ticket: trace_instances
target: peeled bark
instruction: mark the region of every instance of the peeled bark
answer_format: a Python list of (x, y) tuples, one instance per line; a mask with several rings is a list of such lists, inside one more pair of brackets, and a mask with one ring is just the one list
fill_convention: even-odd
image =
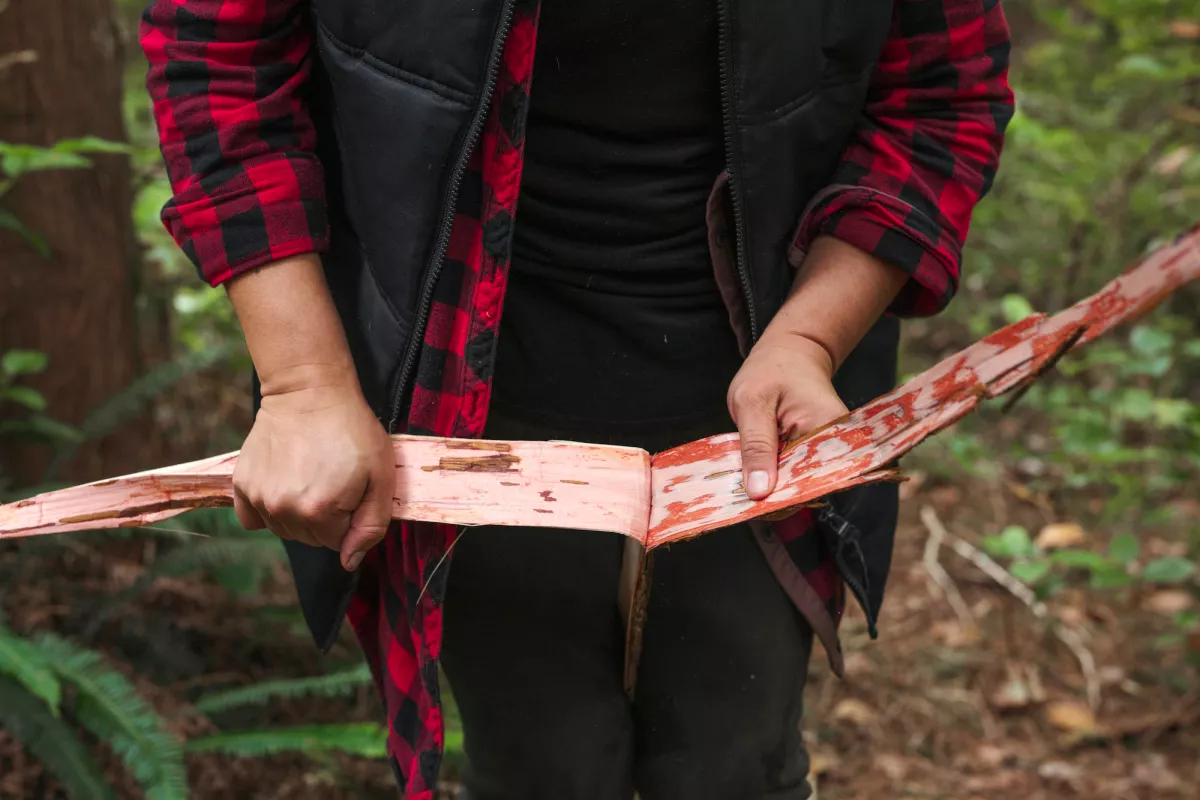
[[(1175, 290), (1200, 277), (1200, 231), (1200, 226), (1154, 253), (1089, 298), (1053, 316), (1035, 315), (1006, 327), (922, 373), (894, 391), (786, 447), (781, 454), (779, 486), (765, 501), (751, 501), (741, 488), (741, 465), (737, 433), (710, 437), (650, 457), (643, 450), (574, 443), (495, 442), (414, 437), (395, 437), (397, 477), (393, 508), (394, 518), (472, 525), (487, 524), (599, 529), (623, 533), (650, 549), (748, 519), (777, 514), (854, 486), (898, 477), (888, 464), (977, 408), (982, 400), (1026, 387), (1070, 350), (1150, 311)], [(139, 526), (199, 507), (231, 504), (235, 452), (208, 460), (48, 493), (0, 508), (0, 539), (84, 529)]]
[[(49, 369), (29, 382), (49, 401), (48, 414), (69, 423), (79, 423), (86, 411), (127, 386), (137, 373), (138, 347), (134, 309), (137, 250), (130, 215), (132, 197), (128, 159), (120, 155), (95, 155), (92, 168), (35, 172), (21, 177), (0, 204), (46, 240), (52, 255), (47, 260), (16, 233), (0, 230), (0, 351), (19, 348), (43, 351), (49, 358)], [(33, 55), (14, 59), (0, 73), (0, 141), (47, 146), (61, 140), (89, 135), (116, 141), (126, 140), (122, 118), (123, 70), (120, 41), (109, 0), (74, 0), (71, 4), (41, 0), (12, 0), (0, 14), (0, 57), (21, 51)], [(132, 454), (142, 448), (134, 437), (116, 438), (85, 449), (69, 473), (78, 478), (134, 468)], [(6, 439), (4, 468), (22, 484), (36, 481), (47, 461), (48, 447), (12, 446)]]

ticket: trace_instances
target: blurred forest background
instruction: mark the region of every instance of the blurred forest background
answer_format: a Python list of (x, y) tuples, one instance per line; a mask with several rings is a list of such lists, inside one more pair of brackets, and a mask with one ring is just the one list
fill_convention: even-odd
[[(839, 682), (815, 656), (806, 730), (821, 798), (1200, 798), (1200, 607), (1196, 572), (1200, 541), (1200, 286), (1191, 286), (1150, 317), (1069, 357), (1006, 415), (992, 407), (927, 443), (905, 462), (908, 482), (890, 595), (876, 643), (853, 612), (843, 625), (849, 679)], [(0, 545), (0, 798), (188, 797), (323, 798), (393, 796), (377, 702), (351, 635), (321, 657), (308, 641), (276, 540), (240, 531), (230, 512), (210, 510), (158, 528), (62, 536)], [(0, 498), (11, 499), (53, 486), (236, 449), (250, 422), (248, 361), (225, 294), (204, 288), (157, 221), (168, 190), (158, 153), (135, 35), (141, 0), (0, 0)], [(1032, 310), (1055, 311), (1094, 290), (1150, 248), (1200, 220), (1200, 2), (1196, 0), (1008, 0), (1018, 101), (997, 186), (976, 215), (959, 296), (946, 315), (906, 327), (903, 367), (909, 375)], [(454, 797), (462, 738), (451, 719), (445, 797)]]

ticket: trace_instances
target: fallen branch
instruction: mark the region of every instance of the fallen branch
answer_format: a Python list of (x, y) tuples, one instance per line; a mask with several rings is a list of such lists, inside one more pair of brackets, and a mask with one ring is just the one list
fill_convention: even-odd
[(1079, 663), (1084, 678), (1088, 703), (1093, 710), (1100, 706), (1100, 681), (1093, 655), (1084, 642), (1078, 630), (1062, 624), (1051, 616), (1046, 605), (1038, 599), (1034, 591), (989, 556), (965, 540), (955, 536), (947, 531), (934, 510), (927, 505), (921, 509), (920, 516), (927, 529), (938, 532), (939, 539), (944, 540), (954, 552), (972, 564), (1028, 607), (1033, 616), (1047, 624), (1052, 632), (1073, 654)]
[(928, 532), (923, 560), (923, 565), (957, 616), (961, 627), (965, 630), (973, 630), (977, 627), (974, 617), (957, 586), (940, 562), (939, 558), (940, 548), (946, 536), (945, 528), (939, 523), (931, 508), (925, 506), (921, 511), (921, 518)]

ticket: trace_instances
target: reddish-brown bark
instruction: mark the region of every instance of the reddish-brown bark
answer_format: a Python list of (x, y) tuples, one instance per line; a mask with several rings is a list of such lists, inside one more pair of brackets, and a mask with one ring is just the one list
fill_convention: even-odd
[[(1200, 277), (1200, 231), (1200, 227), (1162, 247), (1093, 296), (1053, 316), (1036, 315), (1002, 329), (921, 374), (894, 391), (786, 447), (780, 458), (780, 485), (764, 502), (749, 501), (741, 487), (741, 463), (735, 432), (705, 439), (654, 456), (635, 449), (571, 443), (491, 442), (396, 436), (397, 470), (394, 517), (469, 525), (490, 524), (599, 529), (620, 532), (652, 548), (744, 520), (778, 513), (853, 486), (897, 478), (889, 463), (975, 409), (981, 401), (1027, 385), (1067, 351), (1149, 311), (1177, 288)], [(99, 528), (147, 524), (190, 508), (229, 503), (235, 453), (196, 463), (71, 488), (0, 507), (0, 538)]]

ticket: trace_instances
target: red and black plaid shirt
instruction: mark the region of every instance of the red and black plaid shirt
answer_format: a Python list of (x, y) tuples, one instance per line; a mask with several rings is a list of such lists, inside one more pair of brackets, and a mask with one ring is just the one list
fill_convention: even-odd
[[(321, 166), (314, 155), (314, 129), (302, 98), (314, 55), (312, 23), (306, 0), (155, 0), (146, 12), (140, 38), (150, 62), (148, 82), (174, 197), (163, 210), (163, 222), (212, 286), (283, 257), (325, 249), (328, 238)], [(895, 0), (891, 33), (882, 51), (861, 120), (828, 188), (817, 195), (798, 223), (790, 257), (797, 263), (815, 236), (833, 235), (908, 271), (912, 279), (891, 310), (902, 315), (926, 315), (942, 309), (957, 288), (961, 252), (974, 206), (991, 185), (1013, 99), (1007, 82), (1009, 34), (998, 0)], [(441, 391), (415, 390), (407, 430), (442, 435), (479, 436), (484, 426), (491, 383), (468, 367), (463, 349), (496, 333), (507, 270), (507, 255), (487, 248), (482, 234), (490, 220), (516, 212), (523, 142), (514, 140), (495, 109), (510, 108), (509, 94), (528, 97), (536, 35), (537, 3), (518, 6), (504, 53), (490, 115), (467, 174), (482, 190), (460, 195), (483, 199), (482, 208), (457, 208), (447, 260), (466, 265), (457, 305), (437, 301), (430, 316), (420, 358), (443, 375)], [(437, 680), (444, 570), (436, 570), (455, 533), (449, 526), (399, 524), (367, 560), (349, 616), (375, 672), (388, 717), (390, 757), (408, 798), (432, 800), (443, 737)], [(818, 594), (841, 604), (837, 572), (828, 558), (806, 575)]]

